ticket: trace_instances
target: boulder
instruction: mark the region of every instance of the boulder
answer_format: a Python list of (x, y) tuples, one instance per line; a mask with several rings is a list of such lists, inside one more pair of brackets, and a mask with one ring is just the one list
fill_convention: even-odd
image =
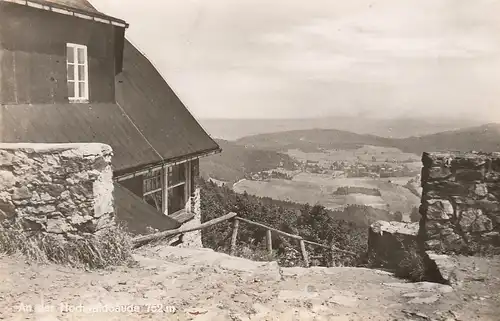
[(451, 256), (436, 253), (432, 251), (425, 251), (424, 259), (427, 267), (430, 273), (434, 275), (435, 281), (453, 286), (454, 287), (461, 287), (463, 277), (460, 272), (458, 268), (457, 269), (458, 264), (455, 259)]
[(390, 269), (394, 269), (400, 264), (405, 252), (408, 248), (416, 246), (419, 227), (419, 222), (411, 223), (397, 222), (393, 221), (389, 222), (385, 221), (377, 221), (371, 225), (369, 229), (368, 248), (368, 256), (372, 264)]

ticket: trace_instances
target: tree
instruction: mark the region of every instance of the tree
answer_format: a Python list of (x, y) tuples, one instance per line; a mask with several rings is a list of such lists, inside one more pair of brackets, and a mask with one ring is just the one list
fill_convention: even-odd
[(403, 216), (401, 212), (400, 211), (396, 211), (394, 215), (396, 221), (399, 222), (403, 222)]

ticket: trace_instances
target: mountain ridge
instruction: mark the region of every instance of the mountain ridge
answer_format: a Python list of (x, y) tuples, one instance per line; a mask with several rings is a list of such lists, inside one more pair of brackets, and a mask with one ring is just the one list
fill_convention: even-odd
[(425, 151), (438, 151), (449, 150), (472, 151), (472, 150), (486, 152), (500, 151), (500, 123), (487, 123), (482, 125), (441, 132), (433, 134), (403, 138), (389, 138), (334, 129), (319, 129), (295, 130), (253, 135), (244, 137), (234, 141), (237, 144), (262, 149), (281, 151), (288, 148), (298, 148), (309, 152), (311, 148), (318, 149), (344, 148), (351, 149), (356, 148), (360, 145), (371, 145), (398, 148), (405, 152), (420, 154)]
[(348, 131), (360, 134), (369, 134), (389, 138), (404, 138), (414, 136), (420, 136), (469, 127), (478, 126), (486, 122), (467, 118), (433, 118), (429, 119), (408, 117), (404, 118), (384, 119), (344, 116), (338, 117), (311, 118), (297, 119), (216, 119), (199, 119), (200, 123), (211, 133), (213, 137), (230, 140), (234, 140), (248, 136), (266, 133), (280, 132), (294, 130), (303, 130), (316, 128), (333, 129)]

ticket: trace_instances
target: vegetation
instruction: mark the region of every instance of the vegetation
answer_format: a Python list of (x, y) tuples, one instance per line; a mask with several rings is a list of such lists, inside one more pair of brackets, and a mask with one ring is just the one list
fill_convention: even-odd
[(375, 188), (357, 187), (351, 186), (343, 186), (343, 187), (336, 188), (338, 189), (332, 194), (337, 195), (342, 195), (355, 194), (355, 193), (368, 195), (377, 196), (381, 196), (380, 190), (379, 190)]
[(253, 175), (247, 174), (249, 175), (245, 175), (245, 179), (258, 180), (281, 179), (288, 180), (292, 180), (292, 176), (286, 173), (277, 171), (276, 170), (273, 170), (269, 171), (265, 171), (253, 174)]
[(32, 262), (47, 263), (51, 262), (81, 268), (87, 268), (92, 269), (120, 265), (132, 262), (130, 238), (123, 227), (119, 226), (106, 231), (103, 234), (86, 238), (68, 240), (58, 235), (29, 232), (19, 228), (5, 227), (0, 223), (0, 253), (11, 255), (19, 254), (25, 256), (27, 260)]
[[(202, 195), (201, 202), (203, 222), (207, 221), (231, 211), (236, 212), (241, 217), (270, 226), (288, 233), (299, 235), (305, 239), (327, 245), (333, 244), (339, 248), (356, 253), (356, 257), (351, 257), (344, 254), (336, 253), (334, 258), (330, 258), (330, 251), (317, 247), (308, 247), (308, 252), (313, 256), (324, 256), (317, 263), (321, 265), (326, 265), (333, 260), (340, 265), (358, 265), (364, 262), (367, 245), (367, 236), (368, 230), (365, 224), (360, 225), (344, 220), (335, 218), (334, 212), (330, 211), (319, 205), (313, 206), (281, 201), (275, 201), (269, 198), (262, 198), (245, 194), (237, 194), (225, 186), (219, 187), (213, 183), (201, 180)], [(266, 230), (242, 222), (239, 229), (238, 238), (239, 254), (249, 257), (249, 253), (255, 253), (252, 258), (267, 258), (267, 253), (264, 253)], [(202, 234), (203, 245), (220, 252), (229, 252), (232, 229), (230, 222), (225, 222), (204, 230)], [(283, 265), (288, 266), (301, 264), (301, 259), (298, 250), (299, 246), (296, 241), (273, 234), (273, 248), (275, 252), (274, 257)]]
[(221, 154), (202, 159), (200, 162), (200, 169), (201, 175), (205, 178), (211, 177), (216, 179), (233, 183), (251, 174), (273, 169), (280, 167), (291, 170), (295, 169), (296, 163), (290, 156), (273, 151), (264, 150), (240, 145), (224, 140), (216, 140), (219, 145), (223, 150)]
[(391, 221), (395, 219), (394, 218), (389, 211), (383, 209), (375, 208), (370, 206), (362, 205), (350, 204), (339, 210), (330, 211), (330, 216), (337, 220), (344, 220), (348, 222), (351, 222), (357, 226), (367, 227), (366, 229), (373, 223), (379, 220)]
[(404, 249), (402, 260), (395, 270), (395, 276), (402, 278), (407, 279), (414, 282), (420, 282), (426, 280), (426, 268), (424, 263), (424, 259), (420, 252), (416, 243), (415, 243), (410, 246)]

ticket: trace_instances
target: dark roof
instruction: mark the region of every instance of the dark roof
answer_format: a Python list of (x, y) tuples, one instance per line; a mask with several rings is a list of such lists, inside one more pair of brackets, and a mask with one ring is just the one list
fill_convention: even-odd
[(114, 183), (114, 196), (116, 212), (118, 222), (122, 223), (130, 233), (135, 235), (142, 234), (148, 234), (148, 227), (152, 227), (161, 231), (175, 229), (180, 227), (181, 223), (170, 217), (161, 214), (153, 207), (146, 203), (140, 198), (124, 187), (117, 183)]
[(219, 149), (217, 143), (209, 136), (192, 115), (167, 83), (147, 58), (134, 47), (127, 39), (124, 46), (124, 65), (123, 72), (117, 76), (116, 89), (116, 96), (117, 102), (133, 121), (138, 128), (151, 144), (165, 160), (172, 160), (187, 155), (194, 155), (204, 152)]
[[(128, 27), (127, 23), (121, 19), (116, 18), (102, 13), (97, 10), (91, 3), (85, 0), (29, 0), (30, 2), (54, 8), (61, 9), (80, 14), (84, 14), (99, 18), (113, 21), (124, 24)], [(19, 4), (28, 5), (28, 3), (19, 2)]]
[(161, 160), (157, 153), (151, 148), (133, 125), (116, 104), (69, 104), (45, 105), (6, 105), (0, 106), (0, 141), (11, 143), (30, 142), (34, 143), (97, 142), (108, 144), (113, 148), (114, 156), (112, 160), (115, 172), (141, 164), (157, 162)]
[(84, 0), (35, 0), (35, 2), (43, 2), (71, 8), (87, 11), (93, 13), (99, 13), (99, 11), (94, 8), (88, 1)]

